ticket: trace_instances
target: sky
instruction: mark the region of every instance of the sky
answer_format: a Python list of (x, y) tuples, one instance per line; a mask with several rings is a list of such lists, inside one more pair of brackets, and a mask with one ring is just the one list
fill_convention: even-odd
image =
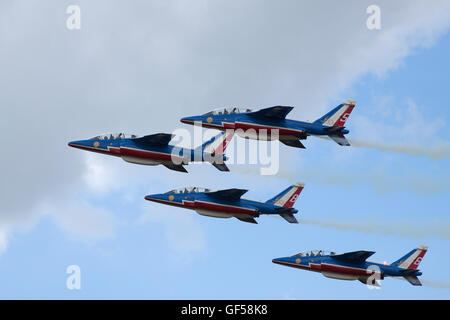
[[(450, 1), (375, 1), (381, 11), (381, 30), (368, 30), (366, 9), (373, 1), (219, 1), (37, 1), (1, 1), (0, 6), (0, 109), (0, 141), (4, 146), (0, 163), (3, 169), (0, 184), (0, 290), (1, 299), (450, 299), (449, 257), (450, 223), (448, 204), (450, 185), (449, 89), (450, 77)], [(277, 105), (295, 106), (288, 118), (312, 121), (348, 98), (359, 101), (346, 124), (353, 147), (344, 148), (323, 139), (307, 138), (305, 151), (280, 145), (280, 171), (274, 176), (260, 176), (258, 165), (230, 165), (231, 173), (220, 172), (208, 164), (188, 165), (188, 174), (170, 171), (165, 168), (134, 165), (120, 160), (67, 147), (68, 142), (110, 132), (147, 134), (193, 128), (179, 122), (180, 118), (227, 106), (259, 108)], [(289, 224), (279, 217), (261, 216), (256, 226), (233, 219), (214, 219), (186, 210), (144, 201), (144, 196), (186, 186), (199, 186), (214, 189), (235, 187), (249, 189), (248, 198), (265, 201), (299, 180), (307, 184), (296, 204), (299, 225)], [(342, 252), (360, 250), (377, 251), (372, 260), (392, 262), (422, 243), (430, 247), (421, 264), (423, 287), (414, 287), (405, 281), (387, 278), (379, 290), (370, 290), (359, 282), (331, 280), (318, 274), (272, 264), (271, 259), (314, 249)], [(81, 11), (80, 30), (69, 30), (66, 25), (68, 5), (78, 5)], [(66, 285), (69, 265), (79, 266), (81, 289), (70, 290)]]

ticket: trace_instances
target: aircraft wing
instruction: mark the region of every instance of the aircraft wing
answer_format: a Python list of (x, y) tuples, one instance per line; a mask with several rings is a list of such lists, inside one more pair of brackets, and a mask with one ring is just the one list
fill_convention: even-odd
[(280, 119), (285, 119), (285, 118), (289, 112), (294, 108), (290, 106), (275, 106), (273, 107), (266, 108), (253, 112), (249, 113), (246, 115), (261, 117), (273, 118)]
[(381, 287), (380, 283), (376, 279), (372, 279), (372, 283), (367, 283), (367, 278), (365, 279), (358, 279), (360, 282), (366, 285), (368, 285), (376, 287)]
[(141, 137), (132, 139), (132, 141), (143, 144), (148, 145), (154, 145), (161, 146), (168, 145), (169, 141), (173, 139), (174, 135), (170, 134), (162, 133), (157, 133), (159, 134), (148, 135)]
[(233, 188), (234, 189), (218, 190), (220, 191), (209, 192), (205, 193), (209, 196), (220, 199), (234, 201), (239, 200), (243, 194), (245, 194), (248, 190), (243, 189), (239, 189)]
[(176, 171), (183, 172), (187, 172), (185, 173), (189, 172), (182, 166), (184, 165), (178, 165), (171, 163), (163, 163), (163, 165), (169, 169)]
[(259, 224), (257, 222), (252, 216), (248, 215), (237, 215), (233, 216), (235, 217), (241, 221), (255, 224)]
[(350, 146), (350, 144), (346, 138), (345, 139), (344, 135), (329, 135), (329, 137), (337, 143), (342, 146)]
[(219, 170), (222, 171), (229, 171), (229, 169), (226, 165), (225, 163), (220, 164), (216, 163), (213, 163), (211, 164)]
[(301, 148), (305, 149), (305, 146), (301, 143), (299, 139), (283, 139), (283, 137), (279, 137), (280, 142), (281, 142), (286, 145), (293, 147)]
[(356, 263), (361, 263), (365, 261), (368, 257), (372, 256), (375, 252), (371, 251), (365, 251), (361, 250), (361, 251), (350, 252), (342, 254), (331, 256), (334, 260), (335, 259), (347, 262)]

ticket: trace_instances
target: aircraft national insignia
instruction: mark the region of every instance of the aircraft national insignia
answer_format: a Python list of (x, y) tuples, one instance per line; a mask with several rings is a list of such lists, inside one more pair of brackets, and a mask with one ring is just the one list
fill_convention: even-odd
[(95, 141), (93, 145), (95, 148), (98, 148), (100, 144), (98, 141)]
[(205, 120), (209, 123), (211, 123), (213, 121), (212, 117), (209, 117)]
[(172, 195), (170, 195), (169, 198), (170, 201), (173, 201), (174, 200), (174, 196)]
[(297, 258), (295, 262), (298, 264), (300, 264), (301, 260), (302, 259)]

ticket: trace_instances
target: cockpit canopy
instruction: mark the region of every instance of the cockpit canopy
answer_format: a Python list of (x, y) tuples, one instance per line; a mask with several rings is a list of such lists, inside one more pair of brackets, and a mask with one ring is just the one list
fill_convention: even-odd
[(222, 108), (216, 109), (204, 114), (205, 115), (223, 115), (230, 114), (243, 113), (247, 113), (252, 112), (252, 110), (247, 108), (240, 108), (242, 109), (235, 107), (230, 107), (228, 108)]
[(306, 257), (317, 256), (321, 256), (336, 255), (336, 253), (323, 250), (313, 250), (311, 251), (310, 251), (299, 253), (293, 256), (294, 257)]
[(212, 190), (208, 189), (199, 187), (182, 187), (184, 188), (180, 188), (172, 190), (168, 192), (165, 193), (168, 194), (173, 193), (178, 194), (188, 193), (205, 192), (209, 192)]
[(113, 134), (103, 134), (92, 138), (89, 140), (104, 140), (121, 139), (127, 139), (136, 138), (139, 136), (132, 134), (119, 133), (115, 133)]

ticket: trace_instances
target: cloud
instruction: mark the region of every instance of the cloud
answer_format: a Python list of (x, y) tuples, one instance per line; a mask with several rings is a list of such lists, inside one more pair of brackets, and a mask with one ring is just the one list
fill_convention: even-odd
[(95, 206), (83, 200), (79, 200), (78, 202), (67, 203), (63, 206), (59, 205), (54, 208), (49, 210), (51, 216), (58, 226), (65, 232), (73, 238), (83, 240), (81, 241), (93, 242), (113, 237), (115, 232), (116, 220), (112, 213), (101, 207)]
[[(233, 105), (256, 107), (286, 103), (299, 106), (306, 114), (317, 115), (346, 88), (361, 76), (370, 73), (382, 75), (401, 64), (402, 59), (419, 47), (432, 45), (449, 27), (449, 1), (379, 1), (383, 17), (382, 30), (375, 32), (367, 30), (365, 23), (368, 1), (338, 3), (329, 2), (325, 11), (322, 3), (287, 1), (282, 3), (253, 1), (234, 3), (227, 1), (175, 1), (169, 2), (147, 1), (134, 4), (106, 1), (81, 1), (81, 31), (66, 30), (66, 3), (50, 1), (29, 2), (21, 1), (2, 3), (0, 13), (1, 74), (0, 119), (0, 143), (8, 148), (0, 163), (4, 169), (0, 183), (0, 222), (6, 235), (19, 224), (31, 225), (43, 214), (42, 205), (56, 198), (61, 199), (55, 211), (70, 222), (82, 208), (65, 208), (82, 191), (115, 190), (109, 188), (108, 176), (130, 167), (121, 166), (109, 171), (93, 162), (86, 162), (83, 151), (67, 148), (67, 141), (91, 137), (100, 133), (122, 131), (140, 134), (171, 131), (177, 127), (182, 116), (206, 111), (213, 105), (218, 107)], [(96, 217), (107, 217), (100, 209), (85, 208), (86, 212), (93, 210)], [(68, 232), (78, 225), (60, 222), (61, 227)], [(95, 225), (87, 214), (79, 217)], [(125, 174), (121, 183), (131, 183)]]
[(172, 210), (148, 208), (139, 217), (135, 223), (139, 225), (144, 225), (148, 223), (162, 225), (164, 229), (165, 236), (170, 249), (173, 253), (172, 257), (178, 261), (176, 262), (188, 263), (192, 257), (192, 254), (204, 251), (206, 247), (205, 233), (203, 229), (195, 220), (191, 212), (183, 213), (177, 213)]
[(0, 254), (4, 252), (6, 250), (8, 242), (8, 231), (7, 229), (3, 227), (4, 228), (0, 228)]

